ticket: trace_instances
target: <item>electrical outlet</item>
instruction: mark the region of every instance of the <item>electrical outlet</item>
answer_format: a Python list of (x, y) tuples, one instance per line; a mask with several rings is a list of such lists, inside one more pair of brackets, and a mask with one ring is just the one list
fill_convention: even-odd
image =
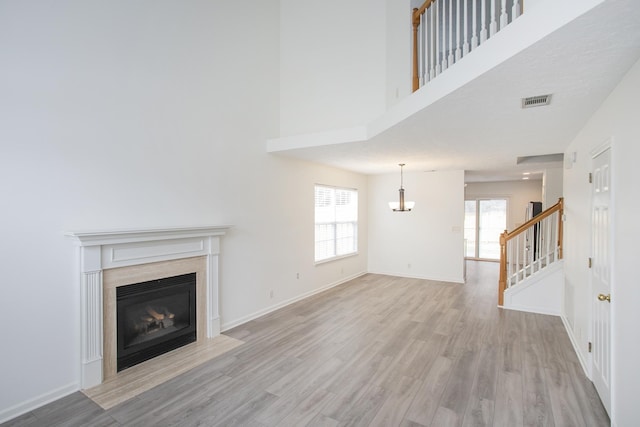
[(407, 266), (408, 269), (412, 268), (411, 267), (411, 263), (408, 263)]
[(270, 290), (269, 297), (272, 299), (274, 296), (274, 291), (272, 290)]
[(296, 273), (296, 279), (300, 279), (300, 274), (298, 273)]

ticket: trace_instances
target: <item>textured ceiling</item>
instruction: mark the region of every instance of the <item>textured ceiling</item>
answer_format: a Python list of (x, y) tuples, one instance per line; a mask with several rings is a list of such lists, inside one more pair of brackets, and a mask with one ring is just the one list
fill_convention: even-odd
[[(406, 163), (406, 171), (449, 170), (466, 170), (468, 181), (518, 179), (523, 171), (538, 172), (547, 167), (560, 167), (562, 163), (516, 164), (516, 157), (557, 153), (562, 153), (590, 117), (602, 103), (626, 72), (640, 58), (640, 8), (631, 0), (609, 0), (426, 108), (368, 140), (290, 150), (282, 153), (288, 155), (367, 174), (396, 172), (398, 162)], [(554, 95), (550, 106), (521, 109), (521, 98), (550, 93)]]

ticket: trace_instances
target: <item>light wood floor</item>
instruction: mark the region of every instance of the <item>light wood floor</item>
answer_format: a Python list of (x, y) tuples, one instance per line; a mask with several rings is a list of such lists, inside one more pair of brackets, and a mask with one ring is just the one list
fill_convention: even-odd
[(223, 334), (210, 339), (206, 338), (200, 341), (194, 342), (129, 368), (121, 372), (116, 376), (105, 381), (99, 385), (82, 392), (103, 409), (110, 409), (122, 403), (172, 379), (244, 343), (244, 342)]
[(590, 381), (585, 377), (559, 318), (496, 309), (497, 263), (468, 262), (468, 284), (462, 285), (376, 275), (367, 275), (228, 331), (227, 335), (246, 342), (231, 351), (106, 411), (79, 392), (19, 417), (5, 425), (36, 426), (234, 426), (336, 426), (341, 425), (384, 426), (607, 426), (610, 422)]

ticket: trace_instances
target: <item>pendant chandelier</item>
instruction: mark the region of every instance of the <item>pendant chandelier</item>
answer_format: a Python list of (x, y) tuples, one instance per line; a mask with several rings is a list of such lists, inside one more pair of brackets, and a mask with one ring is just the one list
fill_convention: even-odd
[(403, 181), (403, 168), (406, 164), (402, 163), (398, 165), (401, 167), (401, 183), (399, 191), (399, 202), (389, 202), (389, 207), (395, 212), (402, 212), (411, 211), (416, 202), (410, 201), (405, 202), (404, 194)]

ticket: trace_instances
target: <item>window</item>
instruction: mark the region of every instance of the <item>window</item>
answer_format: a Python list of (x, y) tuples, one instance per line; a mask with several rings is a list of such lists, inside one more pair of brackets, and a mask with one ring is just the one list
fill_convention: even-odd
[(466, 242), (465, 253), (465, 257), (485, 259), (500, 259), (500, 234), (506, 229), (507, 209), (507, 199), (490, 199), (486, 200), (480, 199), (478, 200), (465, 200), (465, 207), (464, 236)]
[(315, 190), (315, 262), (328, 260), (357, 252), (358, 206), (358, 190), (316, 185)]

